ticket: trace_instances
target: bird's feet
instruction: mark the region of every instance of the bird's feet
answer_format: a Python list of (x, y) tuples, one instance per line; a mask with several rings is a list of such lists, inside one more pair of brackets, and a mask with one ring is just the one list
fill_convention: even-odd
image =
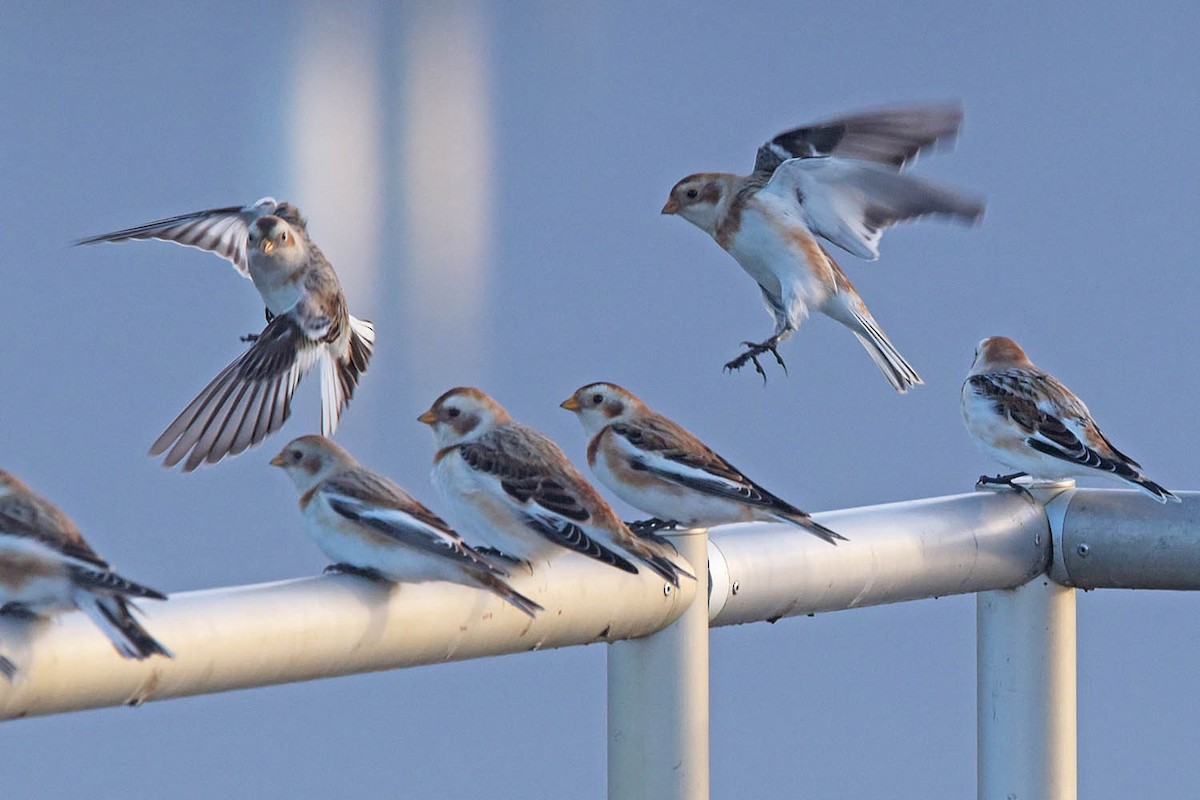
[(1017, 478), (1027, 477), (1027, 473), (1023, 472), (1016, 472), (1009, 474), (992, 476), (982, 475), (977, 479), (976, 488), (982, 488), (990, 486), (1003, 486), (1029, 495), (1029, 491), (1026, 487), (1015, 483)]
[(249, 333), (239, 337), (240, 342), (249, 343), (257, 342), (261, 335), (257, 333)]
[(323, 570), (324, 574), (345, 574), (358, 576), (375, 582), (392, 583), (383, 574), (374, 569), (358, 567), (347, 563), (335, 563), (328, 566)]
[(748, 362), (752, 362), (756, 371), (766, 383), (766, 374), (759, 360), (759, 356), (770, 352), (787, 375), (787, 366), (777, 350), (779, 338), (775, 336), (759, 344), (747, 341), (741, 343), (748, 349), (737, 357), (723, 366), (726, 372), (740, 369)]

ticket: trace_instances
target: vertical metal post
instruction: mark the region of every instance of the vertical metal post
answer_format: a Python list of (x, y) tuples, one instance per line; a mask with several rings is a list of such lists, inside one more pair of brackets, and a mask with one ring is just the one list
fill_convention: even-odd
[(608, 800), (651, 798), (658, 800), (706, 800), (709, 796), (709, 641), (707, 531), (697, 529), (670, 536), (682, 556), (690, 563), (698, 581), (694, 599), (682, 616), (666, 629), (645, 638), (610, 643), (607, 655), (608, 767)]
[[(1076, 590), (1061, 586), (1042, 575), (1015, 589), (980, 592), (977, 596), (977, 752), (978, 797), (982, 800), (1074, 800), (1077, 796), (1077, 709)], [(1058, 492), (1035, 492), (1035, 497), (1044, 504)]]

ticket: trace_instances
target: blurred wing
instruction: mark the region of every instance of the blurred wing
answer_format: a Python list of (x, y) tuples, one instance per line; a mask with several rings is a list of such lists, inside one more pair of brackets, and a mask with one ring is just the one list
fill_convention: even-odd
[(983, 214), (984, 206), (981, 200), (877, 164), (838, 158), (791, 159), (781, 165), (759, 194), (777, 197), (787, 203), (798, 203), (805, 224), (816, 234), (857, 256), (870, 260), (878, 258), (878, 243), (884, 229), (898, 222), (930, 215), (939, 215), (970, 222), (976, 222)]
[(251, 206), (218, 208), (179, 215), (131, 228), (81, 239), (77, 245), (105, 242), (118, 242), (133, 239), (155, 239), (172, 242), (215, 253), (230, 261), (240, 273), (248, 277), (249, 270), (246, 252), (249, 226), (257, 218), (275, 213), (280, 204), (270, 197), (259, 200)]
[(962, 108), (956, 104), (936, 106), (909, 106), (871, 110), (827, 120), (781, 133), (759, 149), (754, 172), (769, 174), (787, 159), (833, 156), (863, 160), (901, 168), (922, 150), (936, 144), (950, 144), (955, 139), (962, 121)]
[(73, 523), (56, 507), (30, 492), (21, 492), (0, 496), (0, 533), (33, 541), (57, 551), (65, 557), (101, 569), (107, 569), (108, 564), (92, 550)]
[(215, 463), (228, 455), (235, 455), (258, 443), (281, 426), (290, 415), (290, 401), (300, 379), (328, 350), (322, 340), (312, 337), (300, 327), (290, 314), (282, 314), (273, 318), (248, 350), (219, 373), (181, 413), (152, 445), (149, 453), (154, 456), (168, 452), (163, 464), (170, 468), (187, 456), (183, 471), (193, 471), (201, 462)]

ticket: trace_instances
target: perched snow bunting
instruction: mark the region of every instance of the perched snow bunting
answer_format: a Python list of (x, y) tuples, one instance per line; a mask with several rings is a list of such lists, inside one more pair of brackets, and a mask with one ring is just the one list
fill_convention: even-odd
[(1036, 367), (1017, 343), (1005, 336), (984, 339), (976, 348), (975, 359), (960, 394), (966, 427), (981, 449), (1000, 463), (1019, 472), (996, 478), (981, 478), (981, 482), (1008, 483), (1025, 474), (1037, 479), (1053, 480), (1081, 476), (1101, 476), (1129, 482), (1162, 503), (1179, 500), (1175, 495), (1140, 474), (1138, 463), (1114, 447), (1097, 426), (1085, 404), (1053, 376)]
[(673, 188), (661, 213), (677, 214), (711, 235), (758, 283), (767, 309), (775, 321), (774, 334), (762, 343), (743, 342), (749, 349), (724, 366), (730, 371), (751, 362), (766, 380), (758, 357), (769, 352), (785, 367), (776, 347), (815, 310), (845, 325), (854, 333), (892, 385), (901, 393), (923, 381), (888, 339), (834, 259), (818, 241), (818, 236), (860, 257), (875, 260), (882, 230), (897, 222), (933, 214), (976, 222), (984, 212), (982, 202), (898, 171), (922, 149), (954, 139), (962, 118), (958, 107), (917, 106), (864, 112), (785, 132), (760, 148), (753, 173), (745, 177), (726, 173), (697, 173), (680, 180)]
[(538, 431), (515, 422), (499, 404), (478, 389), (460, 387), (446, 392), (418, 419), (432, 427), (438, 446), (433, 475), (436, 485), (451, 505), (452, 513), (469, 522), (468, 527), (507, 555), (528, 561), (549, 558), (565, 548), (631, 573), (639, 570), (626, 556), (636, 558), (677, 587), (680, 574), (695, 577), (668, 557), (669, 547), (636, 537), (551, 440)]
[(806, 512), (780, 499), (756, 484), (684, 428), (648, 408), (638, 397), (618, 385), (602, 382), (584, 385), (560, 406), (575, 413), (586, 431), (592, 436), (587, 449), (587, 461), (599, 479), (626, 502), (664, 522), (693, 526), (707, 526), (746, 521), (780, 521), (792, 523), (832, 544), (846, 538), (814, 521)]
[(487, 589), (531, 617), (543, 608), (514, 589), (503, 578), (508, 572), (469, 546), (450, 526), (390, 480), (361, 466), (344, 450), (326, 437), (307, 435), (291, 441), (270, 462), (285, 471), (301, 493), (300, 505), (309, 531), (323, 552), (336, 562), (334, 568), (395, 582), (445, 581)]
[[(85, 613), (104, 633), (123, 657), (141, 660), (157, 653), (172, 658), (171, 652), (151, 636), (131, 614), (132, 598), (166, 599), (166, 595), (118, 576), (88, 545), (74, 523), (59, 509), (8, 472), (0, 471), (0, 613), (31, 616), (77, 608)], [(0, 659), (7, 667), (0, 666), (0, 672), (11, 675), (15, 668), (5, 659)]]
[(152, 445), (150, 455), (166, 454), (164, 465), (170, 467), (186, 459), (183, 469), (190, 472), (203, 462), (214, 463), (258, 443), (281, 426), (289, 416), (292, 396), (301, 376), (320, 363), (322, 383), (322, 433), (332, 435), (373, 352), (375, 333), (372, 323), (350, 316), (337, 275), (319, 248), (309, 239), (305, 221), (294, 205), (265, 198), (251, 206), (222, 208), (186, 214), (128, 229), (81, 240), (80, 244), (153, 238), (207, 250), (223, 256), (254, 283), (266, 305), (268, 323), (260, 334), (249, 337), (254, 345), (213, 379)]

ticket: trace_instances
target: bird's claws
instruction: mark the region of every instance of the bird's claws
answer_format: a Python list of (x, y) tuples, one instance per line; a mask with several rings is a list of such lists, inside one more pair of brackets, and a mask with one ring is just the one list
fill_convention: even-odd
[(260, 334), (256, 333), (250, 333), (239, 337), (240, 341), (247, 343), (251, 343), (256, 342), (260, 338)]
[(1009, 488), (1015, 491), (1021, 492), (1032, 497), (1027, 487), (1016, 484), (1015, 480), (1022, 477), (1026, 477), (1028, 473), (1020, 472), (1016, 472), (1005, 475), (999, 475), (993, 476), (983, 475), (979, 476), (976, 484), (976, 488), (981, 488), (991, 486), (1001, 486)]
[(765, 385), (767, 377), (758, 357), (766, 353), (772, 354), (776, 361), (783, 369), (785, 376), (788, 372), (786, 364), (777, 350), (778, 340), (772, 339), (759, 343), (745, 341), (741, 344), (749, 349), (723, 366), (725, 371), (732, 371), (742, 368), (748, 362), (753, 363), (755, 370), (762, 378)]

